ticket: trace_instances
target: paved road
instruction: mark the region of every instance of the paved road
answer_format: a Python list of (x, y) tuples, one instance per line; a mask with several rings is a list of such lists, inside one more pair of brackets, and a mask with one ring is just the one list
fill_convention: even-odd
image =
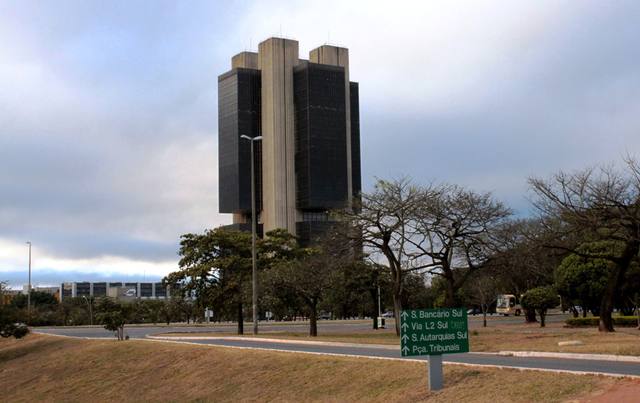
[[(568, 359), (519, 357), (503, 356), (490, 354), (466, 353), (464, 354), (453, 354), (444, 356), (443, 361), (445, 362), (533, 369), (570, 371), (581, 372), (594, 372), (615, 375), (627, 375), (640, 377), (640, 364), (634, 363), (611, 361)], [(258, 348), (272, 350), (282, 350), (296, 352), (303, 352), (385, 358), (400, 358), (400, 351), (387, 348), (368, 346), (357, 347), (349, 346), (316, 345), (285, 343), (263, 342), (252, 340), (219, 340), (191, 340), (192, 343), (224, 346)], [(427, 361), (428, 357), (423, 356), (421, 357), (411, 357), (407, 359)]]
[[(143, 338), (147, 336), (160, 333), (179, 332), (193, 332), (234, 333), (236, 329), (236, 324), (223, 325), (218, 324), (209, 326), (187, 326), (183, 325), (169, 326), (127, 326), (124, 331), (132, 338)], [(115, 333), (106, 330), (100, 326), (90, 327), (86, 326), (80, 327), (41, 327), (33, 329), (37, 332), (79, 337), (90, 337), (113, 338)], [(320, 332), (331, 333), (369, 331), (372, 324), (368, 321), (361, 321), (320, 321), (318, 324)], [(304, 333), (308, 331), (308, 322), (301, 322), (300, 324), (284, 323), (260, 323), (260, 329), (264, 331), (297, 332)], [(251, 332), (251, 324), (245, 323), (245, 332)]]
[[(547, 358), (531, 358), (502, 356), (490, 354), (469, 353), (446, 355), (444, 361), (458, 363), (509, 367), (582, 372), (594, 372), (606, 374), (640, 376), (640, 364), (634, 363), (612, 361)], [(268, 342), (253, 340), (219, 340), (193, 340), (192, 343), (236, 347), (243, 347), (313, 353), (347, 355), (386, 358), (400, 358), (400, 350), (371, 346), (348, 346), (297, 344), (282, 342)], [(170, 332), (229, 332), (235, 330), (233, 326), (163, 326), (127, 327), (126, 332), (133, 338), (143, 338), (147, 335)], [(55, 328), (38, 328), (33, 330), (41, 333), (81, 337), (96, 337), (113, 338), (113, 333), (98, 327), (57, 327)], [(328, 321), (319, 323), (320, 332), (350, 332), (369, 329), (370, 323), (362, 321)], [(265, 324), (260, 326), (264, 330), (295, 331), (304, 331), (306, 325), (280, 324)], [(416, 357), (411, 359), (426, 360), (426, 357)], [(475, 319), (470, 319), (470, 325), (474, 323)]]
[[(235, 324), (215, 324), (210, 326), (187, 326), (183, 325), (169, 326), (126, 326), (126, 333), (133, 338), (143, 338), (148, 335), (172, 332), (211, 332), (215, 333), (234, 332), (236, 328)], [(318, 321), (319, 333), (366, 332), (371, 331), (371, 322), (363, 320), (347, 320), (343, 321)], [(113, 337), (113, 333), (99, 326), (93, 327), (66, 327), (36, 328), (37, 332), (82, 337), (102, 337), (109, 338)], [(289, 322), (283, 323), (274, 322), (268, 323), (260, 323), (260, 328), (266, 331), (307, 332), (309, 323), (307, 322), (293, 323)], [(514, 325), (523, 323), (523, 317), (513, 317), (491, 316), (487, 318), (491, 324)], [(482, 327), (482, 316), (469, 316), (469, 329)], [(548, 323), (559, 322), (566, 319), (568, 315), (550, 315), (547, 320)], [(387, 319), (387, 328), (392, 329), (394, 325), (394, 319)], [(251, 331), (251, 324), (247, 323), (244, 331)]]

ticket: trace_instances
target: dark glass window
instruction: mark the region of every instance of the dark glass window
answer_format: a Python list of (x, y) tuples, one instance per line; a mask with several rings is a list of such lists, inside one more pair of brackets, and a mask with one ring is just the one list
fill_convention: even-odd
[(297, 206), (301, 209), (326, 209), (340, 208), (346, 205), (348, 194), (346, 138), (346, 115), (345, 76), (343, 67), (310, 63), (295, 67), (294, 72), (295, 136), (296, 192)]
[(355, 82), (350, 82), (350, 105), (351, 127), (351, 154), (352, 176), (352, 190), (354, 197), (359, 198), (361, 190), (361, 166), (360, 143), (360, 131), (359, 108), (359, 85)]
[(79, 297), (85, 296), (88, 297), (90, 296), (90, 283), (88, 282), (82, 282), (80, 283), (76, 283), (76, 296)]
[(140, 291), (141, 297), (151, 297), (152, 295), (152, 283), (141, 283), (140, 286)]
[[(260, 121), (261, 105), (260, 101), (261, 85), (260, 70), (238, 68), (222, 75), (218, 79), (218, 85), (219, 163), (219, 212), (224, 213), (231, 213), (251, 210), (251, 175), (250, 142), (239, 137), (243, 135), (255, 137), (260, 135)], [(261, 142), (254, 142), (254, 160), (256, 164), (256, 191), (257, 211), (261, 210)]]
[(102, 283), (94, 283), (93, 286), (93, 296), (96, 297), (102, 297), (107, 295), (106, 287), (106, 283), (104, 282), (100, 282)]
[(155, 283), (155, 293), (156, 297), (166, 297), (166, 287), (161, 283)]

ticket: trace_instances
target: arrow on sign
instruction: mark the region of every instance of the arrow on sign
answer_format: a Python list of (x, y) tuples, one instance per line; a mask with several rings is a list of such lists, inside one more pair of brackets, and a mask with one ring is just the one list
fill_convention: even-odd
[(409, 338), (405, 333), (402, 337), (402, 341), (406, 343), (408, 340)]
[(408, 315), (409, 314), (405, 311), (404, 310), (401, 314), (402, 319), (406, 319)]
[(404, 322), (401, 327), (402, 329), (406, 331), (407, 327), (408, 329), (408, 324), (405, 322)]
[(407, 355), (408, 351), (409, 353), (409, 348), (406, 346), (404, 346), (401, 351), (403, 351), (401, 352), (405, 355)]

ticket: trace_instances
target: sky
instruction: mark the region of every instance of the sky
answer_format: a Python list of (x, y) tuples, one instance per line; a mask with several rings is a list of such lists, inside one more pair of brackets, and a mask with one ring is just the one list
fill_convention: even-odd
[(359, 82), (363, 189), (370, 189), (377, 178), (412, 177), (416, 183), (449, 182), (492, 193), (522, 216), (531, 212), (527, 179), (619, 161), (626, 155), (640, 153), (640, 7), (638, 1), (347, 1), (76, 1), (0, 1), (0, 278), (16, 286), (27, 283), (28, 241), (33, 243), (33, 283), (45, 285), (64, 281), (158, 279), (177, 268), (179, 235), (231, 223), (230, 215), (218, 214), (217, 175), (217, 76), (230, 69), (230, 58), (241, 51), (257, 49), (258, 42), (275, 35), (299, 40), (301, 57), (325, 42), (350, 48), (350, 80)]

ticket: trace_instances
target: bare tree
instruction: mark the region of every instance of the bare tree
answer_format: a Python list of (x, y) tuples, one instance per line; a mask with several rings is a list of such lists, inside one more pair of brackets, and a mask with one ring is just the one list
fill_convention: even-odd
[[(603, 167), (599, 169), (590, 169), (572, 174), (568, 174), (561, 172), (549, 180), (531, 178), (529, 182), (538, 199), (533, 203), (556, 235), (550, 246), (589, 258), (606, 259), (614, 263), (614, 269), (610, 271), (606, 288), (601, 301), (600, 310), (599, 331), (614, 332), (612, 316), (615, 297), (633, 260), (637, 257), (640, 250), (640, 167), (636, 161), (626, 158), (626, 171), (621, 172), (611, 167)], [(577, 236), (581, 239), (593, 241), (606, 240), (619, 242), (623, 246), (619, 252), (599, 253), (595, 256), (579, 249), (566, 240)]]
[(305, 305), (308, 310), (310, 320), (309, 335), (313, 337), (317, 336), (318, 305), (326, 297), (329, 290), (335, 288), (337, 281), (341, 280), (339, 268), (350, 262), (351, 256), (343, 252), (341, 247), (331, 248), (331, 242), (326, 238), (313, 248), (306, 249), (304, 255), (291, 259), (281, 260), (268, 270), (265, 277), (266, 287), (273, 290), (280, 290), (280, 295), (284, 289), (296, 296)]
[[(545, 246), (549, 241), (550, 236), (542, 220), (535, 218), (512, 220), (502, 226), (498, 235), (501, 239), (502, 249), (491, 257), (488, 263), (498, 282), (498, 288), (501, 293), (513, 293), (519, 300), (527, 290), (537, 287), (551, 285), (554, 281), (554, 272), (556, 268), (567, 254), (565, 250), (551, 249)], [(537, 322), (535, 310), (524, 309), (526, 322)]]
[[(497, 230), (511, 214), (509, 209), (493, 199), (490, 193), (480, 194), (452, 185), (433, 185), (422, 187), (416, 186), (407, 178), (391, 181), (379, 180), (373, 192), (363, 194), (359, 209), (344, 213), (354, 228), (360, 228), (363, 245), (371, 251), (372, 258), (384, 257), (391, 279), (396, 319), (402, 308), (401, 298), (404, 290), (404, 279), (407, 274), (416, 271), (441, 276), (446, 284), (446, 306), (456, 306), (455, 295), (471, 274), (487, 263), (488, 258), (498, 247), (498, 238), (494, 236)], [(396, 333), (400, 332), (399, 323), (396, 323)]]
[[(432, 188), (422, 188), (415, 185), (407, 177), (392, 181), (378, 180), (372, 193), (363, 193), (355, 209), (342, 212), (342, 218), (350, 223), (349, 228), (358, 230), (351, 234), (353, 239), (369, 251), (369, 256), (375, 263), (386, 259), (386, 268), (390, 275), (395, 317), (399, 318), (402, 307), (401, 298), (403, 293), (404, 279), (407, 273), (427, 268), (430, 263), (419, 254), (414, 246), (418, 241), (419, 235), (416, 231), (416, 225), (412, 223), (415, 219), (418, 209), (423, 203), (422, 199), (430, 196), (439, 190)], [(400, 323), (396, 320), (396, 334), (400, 335)]]
[(445, 281), (445, 306), (454, 307), (458, 304), (456, 294), (474, 272), (485, 266), (491, 255), (495, 254), (503, 244), (499, 235), (501, 226), (505, 224), (511, 213), (510, 209), (494, 199), (491, 193), (478, 193), (456, 186), (451, 185), (442, 187), (437, 191), (422, 198), (415, 220), (410, 223), (413, 227), (411, 231), (420, 235), (412, 237), (407, 240), (414, 249), (415, 257), (429, 260), (429, 264), (424, 265), (430, 274), (442, 277)]
[(489, 271), (486, 272), (480, 271), (472, 278), (467, 287), (464, 288), (468, 290), (469, 297), (472, 302), (480, 306), (483, 316), (483, 327), (487, 327), (487, 314), (490, 306), (497, 300), (498, 288), (495, 274)]

